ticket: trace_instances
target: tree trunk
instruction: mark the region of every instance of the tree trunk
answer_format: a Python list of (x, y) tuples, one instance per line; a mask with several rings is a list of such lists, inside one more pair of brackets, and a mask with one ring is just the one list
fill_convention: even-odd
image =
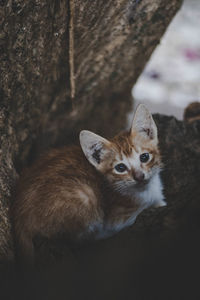
[(43, 149), (60, 144), (66, 144), (70, 138), (74, 139), (81, 128), (91, 129), (101, 134), (105, 133), (109, 136), (125, 126), (126, 114), (131, 109), (131, 88), (173, 16), (180, 6), (182, 0), (131, 0), (106, 1), (56, 0), (37, 0), (33, 1), (11, 0), (0, 0), (1, 50), (0, 130), (1, 138), (0, 153), (1, 157), (0, 170), (0, 258), (12, 259), (13, 253), (10, 222), (8, 212), (12, 191), (18, 172)]

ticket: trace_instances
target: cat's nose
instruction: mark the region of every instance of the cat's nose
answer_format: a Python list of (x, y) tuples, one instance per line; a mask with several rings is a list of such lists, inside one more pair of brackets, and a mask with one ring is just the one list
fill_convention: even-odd
[(144, 176), (145, 177), (143, 172), (141, 171), (135, 171), (133, 174), (133, 176), (134, 180), (138, 182), (142, 182), (144, 180)]

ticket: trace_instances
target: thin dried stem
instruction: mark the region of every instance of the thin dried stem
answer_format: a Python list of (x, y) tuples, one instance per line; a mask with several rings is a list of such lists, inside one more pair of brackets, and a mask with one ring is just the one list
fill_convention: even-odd
[(69, 30), (69, 58), (70, 76), (70, 90), (71, 98), (74, 99), (75, 97), (75, 78), (74, 61), (74, 0), (69, 0), (70, 13)]

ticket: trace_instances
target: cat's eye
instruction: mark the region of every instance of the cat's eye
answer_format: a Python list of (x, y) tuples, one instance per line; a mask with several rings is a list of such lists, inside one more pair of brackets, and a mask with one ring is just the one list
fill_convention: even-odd
[(149, 159), (150, 157), (149, 153), (144, 153), (140, 155), (140, 160), (142, 163), (146, 163)]
[(115, 167), (115, 170), (118, 172), (122, 173), (126, 171), (127, 169), (126, 165), (122, 163), (119, 164), (118, 163)]

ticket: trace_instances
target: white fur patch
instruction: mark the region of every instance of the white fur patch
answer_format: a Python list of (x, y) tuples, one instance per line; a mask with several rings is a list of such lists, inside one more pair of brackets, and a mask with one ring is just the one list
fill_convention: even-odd
[(151, 179), (147, 186), (147, 188), (143, 191), (136, 191), (136, 192), (137, 197), (141, 200), (141, 205), (143, 205), (145, 209), (146, 208), (150, 206), (162, 206), (166, 205), (166, 202), (164, 200), (163, 190), (163, 186), (161, 182), (160, 175), (159, 173), (156, 173)]

